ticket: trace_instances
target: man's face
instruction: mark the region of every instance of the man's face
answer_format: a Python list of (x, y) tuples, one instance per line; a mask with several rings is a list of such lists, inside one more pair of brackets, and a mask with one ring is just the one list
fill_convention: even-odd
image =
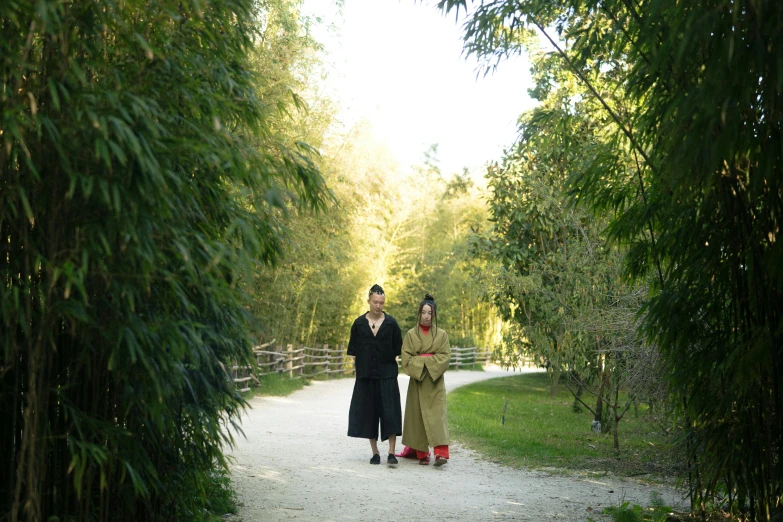
[(373, 315), (380, 315), (383, 310), (385, 302), (385, 296), (377, 294), (372, 294), (368, 300), (369, 305)]

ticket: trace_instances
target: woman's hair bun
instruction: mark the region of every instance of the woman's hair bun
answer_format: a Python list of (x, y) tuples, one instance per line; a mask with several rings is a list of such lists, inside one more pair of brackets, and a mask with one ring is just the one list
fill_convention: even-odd
[(426, 301), (435, 301), (435, 299), (431, 294), (427, 293), (426, 292), (424, 299)]

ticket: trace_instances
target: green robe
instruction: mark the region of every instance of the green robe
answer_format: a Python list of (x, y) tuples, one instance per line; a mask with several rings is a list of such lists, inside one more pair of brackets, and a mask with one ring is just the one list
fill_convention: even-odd
[[(408, 387), (404, 420), (402, 442), (405, 446), (422, 451), (429, 451), (427, 448), (449, 444), (449, 435), (447, 421), (446, 389), (443, 374), (448, 369), (450, 360), (450, 348), (447, 334), (443, 329), (433, 327), (425, 337), (418, 326), (407, 332), (403, 342), (401, 357), (402, 369), (410, 378)], [(424, 353), (432, 353), (432, 356), (420, 356)]]

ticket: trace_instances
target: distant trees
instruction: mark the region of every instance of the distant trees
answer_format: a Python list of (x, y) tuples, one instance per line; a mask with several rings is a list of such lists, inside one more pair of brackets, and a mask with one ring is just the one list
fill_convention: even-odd
[(471, 250), (472, 243), (477, 235), (486, 232), (488, 215), (485, 204), (468, 171), (444, 175), (438, 166), (436, 145), (426, 152), (425, 160), (416, 174), (404, 183), (408, 198), (404, 204), (397, 204), (394, 213), (400, 224), (395, 256), (391, 259), (389, 274), (395, 293), (403, 308), (397, 318), (406, 327), (414, 327), (419, 303), (427, 292), (435, 296), (438, 307), (439, 325), (448, 331), (451, 345), (488, 347), (496, 342), (500, 328), (500, 320), (493, 305), (483, 300), (484, 290), (471, 275), (479, 272), (487, 265), (487, 261), (476, 259)]
[[(591, 111), (590, 120), (605, 130), (605, 145), (592, 150), (568, 181), (580, 203), (612, 215), (606, 230), (610, 240), (628, 249), (623, 266), (626, 277), (651, 286), (639, 330), (647, 342), (660, 350), (679, 420), (687, 429), (688, 475), (694, 511), (718, 496), (735, 512), (764, 522), (779, 516), (782, 489), (783, 401), (781, 354), (783, 347), (783, 253), (779, 239), (783, 196), (782, 67), (779, 49), (783, 4), (772, 2), (745, 3), (662, 0), (634, 3), (623, 0), (579, 1), (526, 0), (521, 2), (474, 2), (465, 28), (466, 50), (492, 60), (514, 52), (535, 33), (546, 37), (555, 58), (580, 82), (579, 97), (601, 107), (601, 116)], [(466, 0), (443, 0), (438, 4), (447, 11), (466, 8)]]
[(323, 207), (328, 197), (311, 149), (278, 133), (275, 114), (299, 103), (285, 86), (285, 41), (273, 44), (281, 59), (267, 65), (254, 58), (255, 48), (269, 42), (262, 22), (282, 15), (291, 3), (227, 0), (216, 2), (53, 1), (0, 3), (0, 261), (0, 417), (0, 518), (12, 520), (197, 520), (206, 516), (216, 471), (224, 464), (222, 449), (244, 403), (227, 376), (225, 367), (250, 355), (252, 315), (242, 286), (259, 264), (275, 262), (281, 254), (281, 213), (284, 206)]
[(441, 325), (449, 331), (452, 344), (489, 346), (496, 341), (502, 321), (483, 297), (483, 291), (470, 276), (487, 263), (475, 259), (470, 249), (474, 235), (486, 229), (486, 207), (467, 172), (444, 177), (437, 165), (437, 147), (433, 145), (413, 174), (406, 172), (373, 136), (371, 125), (364, 123), (324, 144), (320, 165), (334, 200), (316, 216), (306, 211), (292, 211), (289, 215), (288, 232), (284, 240), (285, 256), (277, 266), (260, 268), (254, 275), (250, 291), (253, 296), (253, 313), (259, 319), (261, 335), (266, 339), (276, 338), (283, 342), (344, 344), (351, 322), (366, 309), (367, 290), (374, 283), (382, 284), (387, 293), (386, 310), (397, 318), (403, 328), (414, 327), (417, 305), (427, 291), (438, 300)]
[(301, 343), (311, 346), (315, 343), (344, 344), (352, 321), (366, 306), (366, 292), (376, 280), (372, 279), (373, 268), (368, 249), (374, 244), (379, 251), (383, 246), (374, 229), (368, 230), (364, 222), (369, 213), (377, 214), (380, 210), (371, 203), (382, 176), (368, 178), (366, 169), (389, 170), (393, 168), (378, 155), (362, 157), (372, 145), (350, 134), (340, 145), (338, 154), (333, 153), (332, 144), (325, 144), (319, 163), (329, 187), (331, 199), (324, 209), (316, 214), (305, 208), (288, 207), (287, 231), (283, 239), (284, 257), (274, 266), (258, 267), (249, 281), (248, 291), (252, 296), (252, 313), (258, 320), (258, 335), (265, 340), (276, 339), (280, 342)]
[(314, 210), (307, 199), (287, 197), (287, 187), (275, 187), (266, 194), (269, 199), (280, 203), (269, 220), (279, 225), (276, 231), (281, 247), (281, 256), (275, 264), (258, 263), (243, 282), (242, 288), (247, 292), (250, 302), (249, 309), (254, 319), (253, 329), (255, 341), (276, 339), (281, 343), (345, 343), (346, 319), (362, 280), (350, 269), (356, 265), (352, 245), (352, 207), (345, 204), (342, 164), (331, 156), (331, 144), (325, 136), (333, 124), (334, 108), (331, 101), (318, 93), (318, 84), (323, 66), (320, 45), (310, 32), (310, 21), (302, 18), (297, 1), (281, 0), (270, 4), (278, 6), (265, 16), (263, 36), (250, 58), (255, 68), (266, 73), (258, 77), (258, 88), (269, 112), (268, 127), (276, 139), (317, 166), (328, 188), (325, 203)]

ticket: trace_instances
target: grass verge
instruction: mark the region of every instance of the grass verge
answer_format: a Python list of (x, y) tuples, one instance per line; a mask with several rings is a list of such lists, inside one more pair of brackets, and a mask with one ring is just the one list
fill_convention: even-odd
[[(335, 373), (330, 376), (323, 375), (315, 376), (303, 376), (297, 379), (292, 379), (288, 377), (286, 373), (278, 373), (261, 376), (261, 386), (256, 386), (244, 394), (246, 398), (257, 396), (286, 396), (307, 386), (314, 380), (354, 379), (354, 375), (347, 375), (335, 376)], [(475, 368), (467, 367), (461, 368), (460, 371), (484, 371), (480, 364), (476, 364)], [(403, 374), (401, 368), (398, 373)]]
[(310, 384), (310, 380), (305, 377), (294, 379), (289, 378), (287, 374), (279, 373), (262, 376), (260, 379), (261, 385), (252, 387), (250, 391), (246, 392), (245, 397), (249, 398), (256, 396), (287, 396), (301, 389)]
[[(632, 407), (619, 424), (619, 452), (614, 451), (612, 433), (595, 433), (590, 430), (592, 415), (589, 411), (573, 413), (573, 395), (562, 385), (556, 398), (551, 399), (548, 375), (541, 373), (533, 373), (489, 380), (462, 387), (449, 394), (449, 425), (452, 436), (495, 462), (515, 467), (538, 468), (561, 468), (644, 478), (660, 481), (673, 472), (676, 461), (665, 435), (644, 416), (645, 407), (640, 407), (638, 418)], [(509, 402), (503, 416), (505, 402)]]

